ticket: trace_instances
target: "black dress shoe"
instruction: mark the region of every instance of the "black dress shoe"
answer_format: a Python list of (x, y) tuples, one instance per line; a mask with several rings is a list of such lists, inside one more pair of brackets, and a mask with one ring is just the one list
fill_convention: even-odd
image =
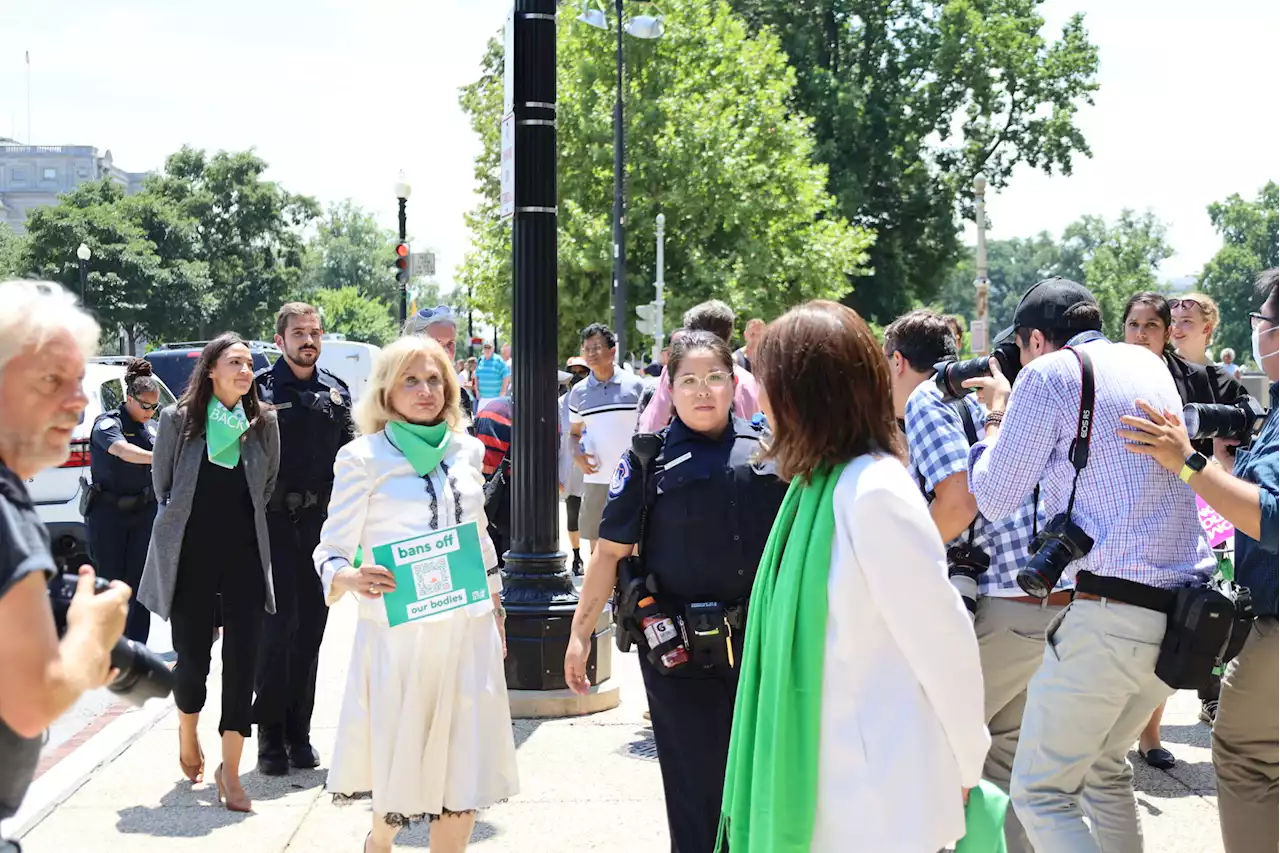
[(298, 745), (289, 745), (288, 754), (289, 763), (295, 768), (304, 769), (317, 768), (320, 764), (320, 758), (318, 753), (310, 743), (306, 742)]
[(283, 734), (279, 728), (259, 726), (258, 732), (259, 746), (258, 769), (260, 773), (270, 776), (281, 776), (289, 773), (289, 758), (285, 748)]

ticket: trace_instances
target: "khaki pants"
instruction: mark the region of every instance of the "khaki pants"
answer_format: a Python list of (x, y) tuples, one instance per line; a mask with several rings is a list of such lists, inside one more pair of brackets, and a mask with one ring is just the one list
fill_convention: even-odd
[(1280, 636), (1275, 617), (1257, 618), (1241, 654), (1230, 663), (1223, 678), (1218, 713), (1213, 730), (1212, 757), (1217, 778), (1218, 802), (1225, 853), (1275, 853), (1280, 842), (1277, 826), (1280, 821), (1280, 727), (1277, 720), (1277, 698), (1280, 688)]
[(1141, 853), (1143, 846), (1127, 753), (1157, 706), (1175, 692), (1154, 675), (1155, 662), (1166, 627), (1165, 614), (1112, 601), (1076, 600), (1050, 624), (1042, 665), (1029, 684), (1021, 736), (1013, 767), (1010, 799), (1036, 853)]
[[(984, 766), (983, 777), (1008, 793), (1013, 765), (1021, 730), (1028, 685), (1044, 658), (1046, 629), (1062, 608), (1046, 606), (994, 597), (979, 597), (977, 607), (975, 629), (979, 645), (985, 697), (985, 716), (992, 743)], [(1005, 820), (1005, 834), (1008, 853), (1032, 853), (1032, 847), (1013, 809), (1008, 809)]]

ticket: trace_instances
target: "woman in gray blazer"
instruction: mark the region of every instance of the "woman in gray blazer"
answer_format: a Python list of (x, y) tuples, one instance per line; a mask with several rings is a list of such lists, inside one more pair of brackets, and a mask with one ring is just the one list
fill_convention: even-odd
[(265, 509), (275, 483), (279, 458), (279, 435), (275, 412), (258, 401), (249, 348), (238, 336), (225, 332), (204, 347), (182, 399), (161, 413), (152, 463), (153, 483), (159, 506), (137, 599), (152, 612), (172, 622), (172, 643), (177, 654), (175, 698), (179, 713), (180, 767), (191, 782), (203, 781), (204, 757), (197, 738), (197, 722), (204, 703), (220, 597), (223, 627), (223, 688), (221, 717), (222, 763), (214, 774), (220, 800), (232, 811), (249, 811), (252, 806), (239, 780), (239, 764), (245, 738), (251, 734), (254, 679), (264, 612), (275, 613)]

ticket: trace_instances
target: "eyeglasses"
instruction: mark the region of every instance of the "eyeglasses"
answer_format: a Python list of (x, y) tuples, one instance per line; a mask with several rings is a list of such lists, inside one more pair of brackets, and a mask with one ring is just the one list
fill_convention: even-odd
[(675, 387), (678, 391), (689, 394), (697, 392), (700, 386), (704, 385), (711, 391), (725, 390), (731, 384), (732, 374), (722, 371), (712, 371), (702, 378), (692, 374), (686, 374), (678, 377), (675, 381)]
[(134, 401), (138, 406), (141, 409), (148, 412), (157, 410), (160, 406), (160, 402), (148, 403), (138, 400), (135, 397)]
[(584, 356), (592, 356), (607, 352), (609, 347), (598, 345), (591, 346), (584, 346), (581, 351)]
[(1257, 330), (1264, 322), (1273, 327), (1277, 326), (1277, 318), (1268, 316), (1257, 312), (1252, 312), (1248, 314), (1250, 320), (1251, 330)]

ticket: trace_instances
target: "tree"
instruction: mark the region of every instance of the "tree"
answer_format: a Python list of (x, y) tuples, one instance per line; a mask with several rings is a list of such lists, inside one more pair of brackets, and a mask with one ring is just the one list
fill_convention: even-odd
[[(863, 270), (871, 233), (848, 225), (825, 190), (827, 171), (815, 162), (810, 120), (787, 109), (795, 79), (773, 33), (751, 36), (723, 1), (675, 0), (662, 5), (668, 28), (660, 41), (626, 40), (628, 305), (651, 301), (655, 258), (654, 216), (666, 215), (667, 317), (715, 295), (742, 313), (770, 317), (807, 298), (844, 296), (850, 276)], [(592, 321), (608, 321), (612, 270), (612, 108), (615, 97), (613, 36), (582, 25), (563, 14), (558, 28), (559, 240), (559, 334), (561, 356), (577, 350), (577, 331)], [(490, 41), (479, 80), (463, 88), (460, 100), (484, 146), (475, 166), (482, 202), (467, 218), (474, 240), (458, 277), (472, 293), (477, 306), (503, 326), (511, 305), (510, 224), (497, 216), (499, 122), (501, 113), (503, 56), (499, 43)]]
[(322, 289), (333, 290), (354, 286), (361, 295), (380, 299), (388, 304), (399, 299), (393, 266), (396, 234), (380, 226), (375, 218), (349, 200), (330, 205), (308, 245), (303, 277), (303, 291), (309, 293)]
[(25, 271), (24, 266), (25, 262), (24, 257), (25, 240), (11, 231), (6, 227), (0, 227), (0, 281), (20, 275)]
[(394, 340), (398, 334), (397, 323), (392, 319), (390, 306), (381, 299), (362, 294), (357, 287), (349, 286), (343, 288), (318, 290), (311, 297), (321, 315), (325, 332), (344, 334), (348, 340), (364, 342), (382, 346)]
[(1251, 329), (1247, 314), (1256, 310), (1260, 301), (1254, 289), (1255, 278), (1263, 270), (1280, 266), (1280, 236), (1280, 189), (1273, 180), (1260, 189), (1255, 201), (1246, 201), (1236, 193), (1224, 201), (1211, 204), (1208, 209), (1212, 223), (1223, 239), (1223, 246), (1204, 268), (1198, 286), (1218, 302), (1222, 318), (1216, 341), (1218, 345), (1230, 347), (1241, 353), (1252, 352)]
[(284, 301), (300, 292), (303, 248), (300, 229), (320, 214), (318, 203), (309, 197), (290, 194), (262, 177), (268, 164), (251, 152), (220, 152), (208, 157), (203, 150), (185, 147), (168, 158), (163, 175), (148, 179), (143, 191), (161, 203), (172, 203), (175, 216), (195, 224), (189, 261), (204, 263), (208, 276), (194, 296), (199, 305), (197, 328), (200, 338), (229, 329), (251, 337), (270, 334), (275, 313)]
[(857, 278), (849, 302), (864, 313), (887, 322), (914, 302), (932, 300), (954, 264), (958, 243), (957, 214), (972, 215), (969, 186), (980, 170), (993, 190), (1003, 188), (1020, 162), (1048, 173), (1070, 174), (1074, 155), (1091, 153), (1074, 120), (1081, 104), (1092, 104), (1098, 66), (1097, 48), (1089, 42), (1081, 15), (1071, 17), (1054, 43), (1040, 34), (1045, 22), (1037, 10), (1043, 0), (916, 0), (732, 0), (754, 31), (776, 31), (795, 71), (794, 109), (814, 117), (818, 158), (830, 168), (828, 190), (838, 198), (838, 211), (851, 221), (874, 228), (878, 236), (870, 256), (871, 271)]

